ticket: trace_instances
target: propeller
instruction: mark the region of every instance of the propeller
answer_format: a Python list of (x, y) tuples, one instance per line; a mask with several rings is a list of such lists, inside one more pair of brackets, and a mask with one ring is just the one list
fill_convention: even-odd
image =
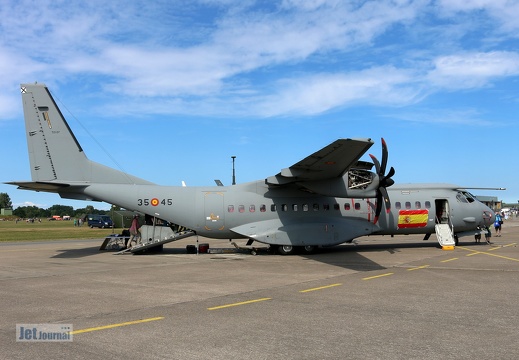
[(377, 189), (376, 200), (376, 208), (375, 215), (374, 224), (376, 224), (379, 218), (382, 208), (382, 203), (384, 203), (387, 214), (390, 211), (391, 205), (387, 190), (386, 188), (394, 184), (392, 177), (396, 172), (392, 166), (386, 175), (385, 172), (387, 166), (388, 152), (387, 145), (384, 139), (381, 139), (382, 145), (382, 162), (381, 164), (374, 155), (370, 154), (371, 159), (372, 159), (375, 166), (376, 172), (379, 178), (379, 184)]

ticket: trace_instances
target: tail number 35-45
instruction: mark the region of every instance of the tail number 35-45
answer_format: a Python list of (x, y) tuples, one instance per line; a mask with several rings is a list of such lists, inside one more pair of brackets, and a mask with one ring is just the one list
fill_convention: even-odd
[(153, 198), (151, 199), (146, 198), (142, 199), (137, 199), (137, 205), (140, 206), (150, 206), (167, 205), (171, 205), (174, 203), (173, 202), (171, 198), (167, 199), (163, 199)]

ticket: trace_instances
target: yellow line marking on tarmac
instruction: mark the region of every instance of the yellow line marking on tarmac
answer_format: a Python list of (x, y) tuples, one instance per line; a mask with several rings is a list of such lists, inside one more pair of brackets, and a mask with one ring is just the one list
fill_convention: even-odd
[(395, 273), (389, 272), (391, 273), (387, 273), (379, 275), (364, 278), (361, 280), (369, 280), (378, 278), (392, 275)]
[(429, 267), (431, 265), (424, 265), (422, 266), (416, 267), (407, 269), (407, 271), (411, 271), (415, 270), (422, 269)]
[(504, 245), (501, 247), (505, 247), (514, 246), (518, 244), (516, 243), (512, 243), (510, 244)]
[(332, 284), (324, 286), (313, 288), (302, 290), (298, 292), (303, 293), (315, 291), (329, 288), (343, 285), (340, 283), (335, 283), (337, 284)]
[(454, 258), (452, 258), (441, 261), (443, 263), (452, 261), (460, 259), (456, 257)]
[(519, 259), (509, 257), (487, 252), (479, 251), (474, 250), (463, 247), (458, 247), (460, 248), (469, 251), (471, 251), (471, 253), (466, 255), (466, 256), (470, 256), (474, 255), (481, 254), (492, 256), (508, 260), (519, 262)]
[(271, 300), (271, 298), (261, 298), (259, 299), (258, 299), (246, 301), (235, 303), (229, 304), (213, 307), (207, 308), (207, 310), (216, 310), (226, 308), (243, 305), (259, 302), (269, 300)]
[(164, 319), (164, 317), (156, 317), (154, 318), (150, 318), (132, 321), (122, 323), (106, 325), (104, 326), (95, 327), (72, 331), (70, 334), (77, 334), (95, 331), (108, 329), (125, 326), (143, 323), (160, 320)]

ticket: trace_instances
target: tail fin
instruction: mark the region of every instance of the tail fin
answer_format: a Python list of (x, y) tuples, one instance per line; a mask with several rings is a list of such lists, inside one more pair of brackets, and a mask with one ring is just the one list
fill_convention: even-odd
[(152, 184), (147, 181), (89, 160), (81, 147), (46, 86), (42, 84), (22, 84), (21, 88), (31, 172), (32, 182), (77, 185), (86, 185), (96, 183), (132, 184)]

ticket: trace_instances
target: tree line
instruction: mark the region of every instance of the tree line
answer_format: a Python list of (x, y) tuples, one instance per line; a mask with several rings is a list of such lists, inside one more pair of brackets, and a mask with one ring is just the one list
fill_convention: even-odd
[[(75, 209), (71, 206), (59, 205), (54, 205), (46, 209), (40, 208), (36, 206), (20, 206), (13, 210), (13, 215), (22, 218), (49, 218), (53, 216), (69, 216), (79, 218), (83, 217), (87, 214), (99, 214), (103, 215), (107, 214), (107, 211), (95, 209), (92, 205), (89, 205), (84, 208)], [(8, 209), (12, 209), (12, 203), (8, 194), (6, 193), (0, 193), (0, 208)]]

